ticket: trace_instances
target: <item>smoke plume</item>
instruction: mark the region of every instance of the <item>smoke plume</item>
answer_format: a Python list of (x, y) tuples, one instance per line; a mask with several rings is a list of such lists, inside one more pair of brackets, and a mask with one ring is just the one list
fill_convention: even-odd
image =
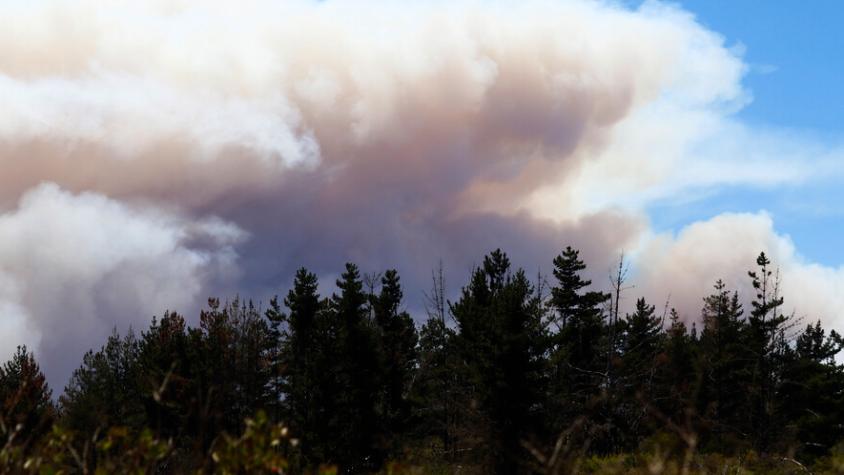
[[(806, 165), (796, 151), (736, 122), (731, 115), (750, 99), (740, 83), (746, 67), (739, 53), (681, 9), (652, 1), (635, 10), (610, 2), (421, 2), (403, 5), (372, 2), (119, 0), (105, 4), (92, 0), (36, 1), (0, 5), (0, 307), (0, 340), (7, 349), (21, 342), (35, 347), (53, 384), (61, 386), (85, 349), (99, 344), (112, 328), (139, 327), (168, 308), (192, 314), (206, 296), (243, 294), (261, 299), (285, 289), (295, 268), (304, 265), (328, 278), (350, 259), (370, 273), (397, 266), (408, 289), (408, 307), (418, 309), (432, 269), (442, 259), (450, 285), (458, 286), (486, 251), (501, 247), (530, 272), (549, 272), (551, 259), (567, 244), (581, 248), (596, 284), (603, 287), (608, 270), (622, 248), (655, 266), (637, 271), (637, 287), (657, 300), (669, 288), (690, 319), (714, 274), (738, 267), (741, 276), (762, 246), (780, 250), (787, 292), (804, 292), (803, 276), (840, 275), (839, 271), (803, 263), (765, 215), (730, 215), (691, 227), (674, 237), (651, 233), (645, 207), (652, 200), (686, 196), (693, 190), (721, 185), (766, 185), (810, 180), (826, 162)], [(793, 303), (815, 313), (813, 302), (837, 302), (840, 284), (817, 287)], [(754, 234), (741, 248), (707, 235), (725, 227)], [(761, 152), (728, 163), (723, 154), (751, 145)]]

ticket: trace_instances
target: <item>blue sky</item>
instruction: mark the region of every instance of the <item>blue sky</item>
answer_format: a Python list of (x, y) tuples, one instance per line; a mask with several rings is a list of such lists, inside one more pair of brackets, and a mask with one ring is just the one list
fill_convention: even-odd
[[(736, 115), (743, 122), (756, 127), (777, 128), (814, 137), (823, 143), (840, 144), (844, 138), (844, 32), (840, 27), (844, 12), (844, 2), (833, 0), (813, 0), (809, 2), (746, 0), (690, 0), (680, 2), (683, 8), (695, 14), (698, 21), (708, 28), (723, 35), (728, 45), (744, 49), (743, 58), (750, 67), (743, 83), (754, 99)], [(675, 205), (660, 202), (649, 207), (649, 214), (656, 230), (675, 230), (690, 222), (708, 218), (722, 212), (767, 210), (773, 217), (777, 231), (789, 235), (802, 255), (810, 260), (833, 266), (844, 265), (844, 249), (840, 244), (844, 235), (844, 209), (840, 204), (844, 198), (841, 183), (831, 180), (827, 183), (813, 183), (809, 186), (789, 186), (772, 189), (743, 187), (717, 190), (698, 202)]]
[(844, 16), (844, 2), (836, 0), (813, 0), (809, 2), (746, 0), (717, 1), (709, 0), (690, 0), (679, 3), (686, 9), (694, 13), (703, 25), (724, 35), (729, 44), (741, 44), (746, 48), (745, 59), (751, 66), (751, 71), (744, 82), (753, 93), (754, 100), (739, 116), (755, 123), (810, 129), (819, 133), (841, 136), (844, 132), (844, 90), (841, 86), (844, 75), (844, 61), (841, 56), (844, 45), (844, 32), (841, 28), (841, 21)]

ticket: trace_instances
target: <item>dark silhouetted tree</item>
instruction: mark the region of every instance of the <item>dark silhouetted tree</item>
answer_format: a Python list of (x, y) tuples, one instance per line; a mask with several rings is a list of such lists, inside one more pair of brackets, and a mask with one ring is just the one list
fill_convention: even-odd
[(648, 304), (644, 298), (639, 298), (636, 304), (635, 312), (626, 316), (619, 326), (621, 337), (619, 379), (619, 391), (613, 391), (611, 402), (614, 426), (620, 428), (622, 433), (614, 435), (617, 444), (629, 447), (635, 444), (644, 434), (649, 408), (654, 402), (658, 393), (657, 388), (662, 361), (657, 359), (657, 355), (662, 351), (663, 345), (662, 319), (655, 315), (655, 307)]
[(337, 441), (334, 457), (343, 470), (352, 472), (377, 468), (383, 455), (376, 447), (383, 428), (383, 421), (379, 417), (377, 408), (381, 407), (383, 369), (379, 343), (374, 324), (368, 317), (368, 303), (359, 271), (355, 264), (347, 263), (345, 271), (336, 282), (339, 293), (334, 294), (331, 299), (330, 308), (338, 328), (338, 358), (335, 362), (339, 385), (334, 389), (339, 396), (336, 418), (336, 431), (333, 435)]
[(801, 459), (810, 461), (828, 453), (836, 443), (844, 439), (844, 368), (834, 360), (844, 347), (844, 342), (838, 332), (832, 331), (827, 335), (819, 320), (814, 325), (810, 324), (796, 339), (795, 349), (785, 369), (778, 397), (784, 412), (783, 417), (789, 423), (790, 431), (779, 435), (793, 437), (788, 442), (797, 446), (797, 451)]
[(195, 442), (200, 424), (198, 406), (198, 401), (193, 382), (193, 367), (196, 362), (190, 360), (190, 343), (184, 318), (176, 313), (166, 312), (160, 320), (154, 319), (148, 330), (142, 333), (138, 358), (138, 371), (140, 396), (145, 406), (147, 424), (162, 439), (174, 439), (178, 444), (190, 447)]
[(701, 350), (699, 370), (703, 373), (699, 394), (700, 403), (714, 437), (712, 441), (717, 450), (738, 449), (739, 440), (734, 439), (731, 435), (748, 433), (746, 413), (747, 408), (747, 398), (746, 385), (750, 377), (749, 359), (745, 338), (747, 330), (746, 323), (742, 320), (743, 312), (737, 293), (730, 294), (722, 280), (718, 280), (714, 286), (715, 292), (704, 299), (704, 305), (701, 312), (703, 327), (700, 340)]
[(403, 294), (398, 273), (394, 270), (387, 270), (381, 280), (381, 289), (379, 295), (373, 297), (372, 305), (376, 324), (379, 330), (384, 367), (383, 379), (384, 391), (381, 415), (386, 431), (384, 436), (392, 454), (397, 454), (403, 443), (403, 436), (409, 428), (411, 409), (409, 397), (410, 385), (416, 368), (418, 335), (413, 321), (409, 314), (401, 309)]
[(32, 353), (24, 346), (18, 346), (12, 358), (0, 368), (0, 415), (0, 428), (5, 436), (4, 442), (28, 447), (49, 430), (56, 416), (56, 412), (51, 399), (52, 393), (41, 370)]
[(115, 330), (101, 349), (97, 352), (89, 351), (84, 355), (82, 365), (74, 371), (64, 393), (59, 399), (64, 425), (86, 437), (91, 436), (99, 429), (117, 425), (138, 429), (146, 424), (145, 410), (142, 401), (138, 364), (139, 344), (132, 331), (122, 338)]
[(756, 260), (757, 270), (748, 272), (757, 296), (751, 303), (753, 308), (748, 321), (747, 349), (750, 353), (751, 366), (750, 383), (748, 388), (749, 404), (749, 426), (753, 435), (755, 446), (762, 451), (768, 451), (776, 434), (780, 432), (784, 423), (776, 395), (781, 383), (781, 373), (788, 349), (785, 333), (789, 328), (789, 318), (780, 313), (779, 309), (783, 304), (783, 297), (779, 295), (779, 273), (770, 269), (771, 262), (763, 251)]
[(502, 251), (496, 250), (484, 258), (483, 266), (474, 271), (470, 284), (462, 290), (461, 298), (450, 307), (460, 330), (457, 336), (462, 357), (467, 367), (473, 389), (472, 398), (480, 411), (482, 427), (481, 434), (489, 455), (490, 469), (496, 473), (518, 473), (527, 470), (523, 465), (527, 455), (522, 446), (527, 438), (538, 433), (542, 424), (540, 409), (546, 392), (546, 339), (541, 302), (537, 294), (521, 269), (511, 274), (509, 258)]
[(611, 295), (602, 292), (585, 290), (592, 282), (581, 277), (581, 273), (587, 267), (579, 257), (579, 251), (568, 247), (553, 260), (553, 274), (556, 280), (555, 284), (551, 289), (550, 305), (554, 312), (554, 321), (559, 329), (555, 336), (551, 356), (554, 405), (551, 409), (551, 417), (556, 419), (552, 425), (559, 428), (565, 428), (577, 417), (588, 413), (599, 400), (603, 398), (609, 378), (607, 364), (609, 353), (615, 350), (607, 345), (603, 308)]

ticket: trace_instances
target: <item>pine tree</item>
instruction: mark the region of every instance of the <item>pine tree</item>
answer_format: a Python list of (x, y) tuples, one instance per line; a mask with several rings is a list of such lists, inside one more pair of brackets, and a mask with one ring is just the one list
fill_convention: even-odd
[(234, 411), (228, 410), (235, 405), (235, 375), (234, 334), (227, 310), (228, 304), (222, 306), (218, 298), (209, 298), (208, 308), (200, 311), (199, 328), (192, 328), (188, 331), (190, 358), (195, 366), (195, 376), (194, 397), (201, 411), (198, 418), (200, 424), (198, 446), (201, 451), (207, 451), (215, 437), (222, 431), (236, 433), (241, 423), (234, 416)]
[(89, 351), (84, 355), (82, 365), (74, 371), (59, 401), (63, 425), (79, 435), (78, 445), (84, 446), (96, 435), (104, 435), (103, 429), (115, 426), (125, 427), (135, 432), (147, 425), (145, 409), (143, 403), (143, 391), (140, 385), (138, 358), (139, 354), (139, 343), (131, 329), (123, 339), (115, 330), (101, 349), (97, 352)]
[(321, 430), (320, 420), (329, 416), (324, 413), (326, 396), (334, 393), (332, 374), (321, 369), (325, 367), (323, 361), (337, 342), (332, 333), (322, 331), (321, 319), (325, 319), (325, 302), (319, 297), (317, 276), (301, 267), (296, 273), (293, 286), (283, 301), (289, 312), (284, 315), (276, 305), (271, 306), (271, 320), (277, 326), (283, 322), (286, 326), (279, 334), (279, 355), (276, 372), (283, 376), (276, 391), (283, 391), (284, 416), (289, 422), (295, 436), (300, 439), (306, 465), (316, 463), (323, 454), (323, 445), (328, 434)]
[(698, 341), (690, 335), (687, 327), (676, 310), (672, 308), (669, 319), (670, 323), (666, 332), (664, 343), (665, 364), (661, 366), (660, 381), (655, 407), (666, 419), (678, 426), (686, 423), (691, 411), (695, 406), (695, 394), (699, 391), (700, 382), (698, 376), (700, 370), (696, 366), (697, 359)]
[(655, 306), (649, 305), (643, 297), (637, 300), (635, 312), (626, 316), (624, 328), (622, 352), (625, 359), (624, 363), (627, 368), (634, 370), (633, 372), (628, 371), (624, 374), (636, 374), (635, 368), (652, 367), (654, 358), (661, 345), (659, 337), (662, 330), (662, 320), (655, 313)]
[(713, 442), (717, 450), (723, 451), (731, 447), (738, 448), (734, 435), (746, 434), (749, 429), (746, 425), (746, 384), (750, 375), (750, 371), (745, 340), (746, 326), (742, 319), (743, 310), (736, 292), (730, 293), (721, 279), (714, 284), (715, 293), (705, 298), (702, 312), (703, 329), (701, 335), (701, 370), (703, 374), (702, 387), (699, 393), (700, 403), (708, 417), (714, 435)]
[(782, 422), (777, 405), (776, 394), (779, 388), (782, 368), (787, 347), (784, 334), (789, 327), (789, 318), (778, 312), (784, 301), (779, 294), (779, 275), (770, 270), (771, 262), (762, 251), (756, 261), (759, 270), (747, 272), (757, 293), (752, 303), (753, 309), (748, 320), (748, 334), (747, 345), (752, 363), (751, 385), (748, 392), (750, 398), (748, 415), (756, 447), (764, 452), (770, 447), (773, 438), (781, 429)]
[(440, 440), (444, 459), (451, 461), (455, 460), (458, 435), (456, 428), (458, 413), (458, 402), (467, 399), (461, 392), (464, 386), (460, 376), (455, 332), (446, 325), (443, 319), (431, 315), (421, 329), (419, 335), (419, 366), (412, 388), (412, 396), (419, 433), (422, 438), (435, 437)]
[(57, 415), (51, 399), (52, 393), (41, 370), (32, 353), (24, 346), (18, 346), (12, 358), (0, 368), (0, 426), (5, 443), (28, 447), (38, 440), (38, 438), (50, 429)]
[(427, 443), (431, 438), (439, 439), (437, 457), (452, 463), (457, 459), (457, 449), (460, 442), (459, 425), (462, 404), (469, 400), (468, 392), (469, 386), (465, 384), (464, 371), (465, 367), (461, 363), (459, 345), (456, 332), (446, 324), (446, 310), (445, 286), (441, 262), (438, 271), (432, 274), (432, 290), (426, 295), (428, 319), (419, 332), (419, 366), (413, 382), (411, 397), (414, 403), (414, 419), (418, 438)]
[(555, 418), (554, 427), (567, 428), (576, 418), (585, 414), (602, 396), (601, 392), (607, 388), (610, 374), (608, 366), (613, 348), (606, 347), (603, 306), (610, 298), (609, 294), (596, 291), (584, 291), (592, 282), (582, 278), (580, 274), (587, 267), (579, 257), (579, 251), (568, 247), (553, 260), (556, 285), (552, 287), (550, 304), (555, 313), (553, 321), (559, 329), (554, 338), (551, 359), (553, 370), (553, 398), (556, 404), (551, 413), (551, 417)]
[(547, 350), (541, 303), (535, 291), (522, 270), (511, 273), (509, 259), (502, 251), (496, 250), (484, 258), (483, 267), (474, 271), (470, 285), (464, 288), (460, 300), (450, 307), (459, 328), (458, 339), (462, 355), (474, 385), (473, 398), (477, 403), (483, 423), (482, 437), (489, 452), (489, 469), (495, 473), (517, 473), (526, 469), (520, 464), (527, 458), (522, 446), (525, 439), (539, 432), (542, 401), (546, 391), (544, 356)]
[(166, 439), (173, 438), (179, 445), (190, 446), (197, 434), (200, 415), (197, 410), (198, 402), (195, 392), (188, 336), (184, 318), (176, 313), (166, 312), (160, 321), (154, 318), (148, 330), (142, 333), (139, 345), (138, 370), (141, 396), (145, 407), (147, 423), (159, 438)]
[(585, 263), (579, 259), (579, 252), (569, 246), (553, 260), (553, 274), (558, 284), (551, 289), (551, 303), (557, 313), (557, 324), (564, 329), (570, 321), (575, 325), (581, 325), (586, 321), (593, 321), (600, 320), (602, 316), (602, 305), (611, 298), (609, 294), (593, 291), (580, 292), (581, 290), (591, 285), (591, 281), (582, 279), (580, 273), (586, 269)]
[(410, 424), (411, 408), (408, 396), (410, 385), (416, 369), (418, 335), (413, 321), (409, 314), (401, 309), (403, 294), (398, 273), (394, 270), (387, 270), (381, 280), (381, 290), (379, 296), (373, 296), (374, 317), (379, 331), (384, 360), (384, 383), (383, 407), (380, 413), (386, 428), (385, 438), (394, 455), (402, 445), (401, 439)]
[(232, 434), (240, 433), (245, 419), (259, 409), (266, 410), (272, 404), (272, 369), (269, 361), (274, 343), (269, 325), (260, 312), (251, 302), (242, 302), (236, 297), (232, 302), (221, 305), (219, 299), (209, 299), (208, 309), (201, 311), (199, 328), (189, 330), (190, 357), (195, 371), (195, 396), (201, 408), (201, 445), (207, 449), (220, 432)]
[(291, 423), (289, 415), (284, 412), (285, 397), (283, 396), (285, 387), (285, 374), (288, 370), (283, 353), (289, 334), (286, 324), (286, 315), (283, 311), (277, 295), (270, 299), (268, 308), (264, 311), (264, 317), (268, 323), (269, 330), (270, 346), (267, 363), (269, 368), (270, 384), (269, 392), (270, 398), (270, 411), (273, 421), (279, 422), (286, 418)]
[(336, 422), (338, 431), (333, 436), (337, 438), (336, 460), (345, 471), (372, 470), (380, 465), (383, 454), (376, 450), (383, 428), (376, 409), (381, 405), (381, 384), (383, 372), (380, 351), (373, 322), (369, 321), (367, 313), (367, 297), (363, 290), (363, 285), (358, 268), (354, 264), (348, 263), (345, 271), (335, 283), (340, 293), (332, 295), (331, 308), (339, 326), (339, 359), (335, 362), (340, 385), (336, 388), (340, 396)]
[[(259, 410), (267, 410), (273, 406), (274, 396), (272, 385), (273, 369), (270, 363), (275, 343), (269, 324), (252, 301), (242, 302), (235, 300), (227, 310), (234, 335), (233, 342), (235, 395), (234, 404), (230, 409), (241, 423), (247, 418), (251, 417)], [(244, 428), (240, 424), (236, 433), (240, 433)]]
[(788, 441), (797, 445), (798, 453), (802, 460), (810, 461), (828, 453), (835, 444), (844, 438), (844, 368), (834, 360), (844, 347), (844, 341), (838, 333), (833, 330), (827, 335), (819, 320), (814, 325), (809, 324), (803, 332), (797, 337), (794, 351), (783, 373), (781, 388), (777, 396), (784, 411), (784, 417), (794, 429), (785, 434), (794, 439)]
[(634, 446), (642, 436), (645, 429), (643, 425), (648, 415), (648, 406), (655, 401), (657, 380), (660, 368), (656, 357), (663, 347), (662, 319), (655, 315), (655, 307), (648, 304), (644, 298), (637, 299), (635, 312), (626, 316), (621, 326), (621, 366), (620, 371), (621, 391), (614, 396), (611, 406), (614, 419), (614, 425), (620, 428), (616, 437), (618, 443), (628, 446)]

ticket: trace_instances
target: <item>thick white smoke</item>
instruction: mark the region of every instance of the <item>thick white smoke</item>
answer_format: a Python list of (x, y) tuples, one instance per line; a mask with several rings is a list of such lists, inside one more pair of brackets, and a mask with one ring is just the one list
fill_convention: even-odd
[(233, 276), (236, 253), (233, 247), (244, 238), (244, 232), (232, 224), (212, 219), (192, 220), (156, 209), (128, 206), (92, 192), (74, 196), (53, 184), (44, 184), (26, 193), (16, 208), (0, 216), (0, 309), (2, 313), (0, 343), (7, 358), (17, 344), (27, 344), (46, 359), (48, 373), (65, 375), (78, 364), (77, 358), (87, 349), (102, 342), (115, 326), (145, 328), (151, 317), (166, 308), (182, 308), (195, 305), (206, 285), (214, 280)]

